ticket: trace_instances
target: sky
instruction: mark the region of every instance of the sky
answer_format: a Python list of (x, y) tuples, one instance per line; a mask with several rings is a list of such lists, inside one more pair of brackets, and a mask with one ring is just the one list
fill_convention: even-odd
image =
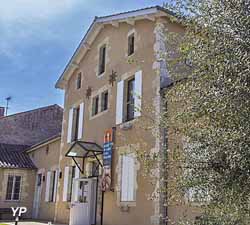
[(56, 89), (55, 84), (95, 16), (100, 16), (156, 5), (162, 5), (164, 0), (126, 0), (122, 1), (118, 0), (55, 0), (5, 0), (1, 1), (0, 12), (0, 106), (6, 106), (6, 97), (10, 96), (12, 97), (9, 108), (9, 114), (20, 112), (53, 104), (58, 104), (63, 106), (63, 91)]

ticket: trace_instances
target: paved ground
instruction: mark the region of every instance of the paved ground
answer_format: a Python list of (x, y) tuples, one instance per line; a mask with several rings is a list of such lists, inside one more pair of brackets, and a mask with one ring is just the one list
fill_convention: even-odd
[[(48, 222), (44, 222), (43, 220), (43, 222), (31, 221), (21, 221), (17, 223), (19, 224), (17, 225), (64, 225), (62, 224), (55, 224), (51, 223), (49, 224)], [(16, 223), (12, 222), (6, 222), (2, 221), (1, 220), (0, 225), (4, 224), (5, 225), (5, 224), (8, 225), (13, 225)]]

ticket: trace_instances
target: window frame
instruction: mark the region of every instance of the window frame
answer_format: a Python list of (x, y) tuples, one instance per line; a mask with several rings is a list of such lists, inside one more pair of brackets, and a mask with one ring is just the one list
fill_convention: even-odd
[(99, 55), (98, 70), (98, 76), (100, 76), (105, 73), (106, 67), (106, 60), (107, 50), (107, 46), (108, 45), (104, 44), (99, 48)]
[(93, 97), (92, 100), (92, 105), (91, 116), (93, 117), (97, 115), (98, 115), (99, 111), (99, 97), (100, 99), (99, 95), (97, 95)]
[(80, 71), (77, 75), (76, 84), (76, 88), (77, 90), (81, 89), (82, 85), (82, 74)]
[(109, 92), (107, 89), (105, 92), (104, 90), (101, 94), (101, 112), (107, 111), (109, 107)]
[(80, 106), (78, 106), (74, 108), (73, 117), (72, 132), (71, 142), (77, 141), (78, 139), (79, 126), (80, 112)]
[(134, 32), (128, 35), (128, 53), (127, 51), (128, 55), (129, 56), (130, 56), (134, 54), (135, 52), (135, 32)]
[[(125, 81), (125, 91), (124, 102), (125, 100), (124, 109), (124, 122), (126, 122), (131, 121), (135, 119), (135, 107), (134, 109), (135, 102), (135, 98), (134, 94), (135, 90), (135, 76), (133, 76), (131, 77)], [(131, 109), (133, 109), (132, 112), (133, 116), (132, 114), (131, 118), (129, 113)], [(131, 89), (130, 82), (133, 82), (132, 87), (132, 91)]]
[[(5, 200), (8, 201), (20, 201), (21, 199), (21, 190), (22, 176), (20, 175), (8, 175), (7, 183), (6, 192)], [(11, 191), (10, 195), (11, 193), (10, 200), (8, 197), (9, 191), (8, 193), (9, 185), (9, 181), (10, 177), (13, 177), (12, 183), (10, 189), (11, 187)], [(19, 185), (19, 192), (17, 193), (15, 193), (16, 186), (16, 182), (17, 178), (20, 178)], [(18, 199), (14, 199), (15, 194), (18, 194)]]

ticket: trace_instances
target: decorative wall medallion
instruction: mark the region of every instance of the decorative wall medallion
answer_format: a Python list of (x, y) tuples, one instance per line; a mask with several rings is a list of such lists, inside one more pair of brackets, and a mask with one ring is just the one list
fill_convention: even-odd
[(109, 76), (109, 85), (110, 83), (113, 87), (113, 85), (116, 80), (117, 76), (117, 71), (116, 73), (113, 69), (111, 73)]
[(86, 97), (88, 100), (91, 96), (92, 92), (92, 89), (89, 85), (86, 91)]

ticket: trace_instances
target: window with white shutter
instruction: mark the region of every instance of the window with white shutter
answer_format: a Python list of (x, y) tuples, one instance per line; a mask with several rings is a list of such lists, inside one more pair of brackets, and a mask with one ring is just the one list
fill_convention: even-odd
[(133, 155), (131, 154), (127, 155), (123, 155), (121, 159), (122, 166), (121, 173), (121, 202), (131, 202), (136, 201), (136, 197), (135, 194), (136, 190), (135, 183), (136, 178), (135, 169), (136, 171), (135, 164), (135, 159)]
[(135, 91), (134, 96), (135, 94), (134, 101), (134, 106), (135, 108), (134, 113), (134, 117), (138, 117), (141, 116), (141, 112), (142, 96), (142, 71), (138, 71), (137, 73), (136, 71), (135, 78), (135, 88), (134, 93)]
[(48, 171), (46, 177), (46, 184), (45, 197), (45, 201), (48, 202), (49, 202), (50, 193), (51, 179), (51, 173), (52, 172)]
[(75, 176), (75, 166), (67, 166), (69, 167), (65, 167), (64, 172), (64, 179), (63, 196), (63, 201), (68, 202), (72, 201), (71, 200), (73, 188), (73, 180)]
[(123, 100), (124, 96), (124, 80), (122, 80), (118, 82), (117, 86), (117, 90), (116, 105), (116, 124), (121, 124), (123, 121), (123, 104), (124, 98)]
[(78, 127), (78, 140), (82, 138), (83, 136), (83, 131), (84, 115), (84, 103), (81, 103), (79, 107), (79, 115), (78, 124), (79, 122)]
[(73, 120), (74, 108), (71, 108), (69, 111), (68, 124), (68, 128), (67, 139), (67, 143), (71, 143), (72, 139), (72, 134), (73, 124)]

